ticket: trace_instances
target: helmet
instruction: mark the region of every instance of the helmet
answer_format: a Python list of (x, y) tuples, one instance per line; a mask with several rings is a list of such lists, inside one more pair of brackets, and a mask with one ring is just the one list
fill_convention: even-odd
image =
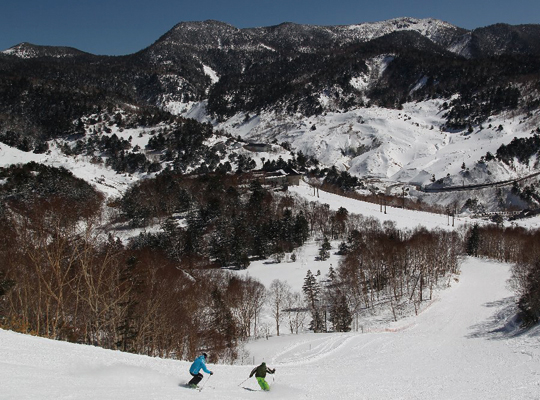
[(208, 357), (207, 353), (202, 353), (202, 354), (206, 360)]

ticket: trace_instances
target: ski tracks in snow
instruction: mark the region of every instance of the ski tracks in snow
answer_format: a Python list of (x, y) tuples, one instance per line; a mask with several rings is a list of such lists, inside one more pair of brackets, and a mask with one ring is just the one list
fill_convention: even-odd
[(334, 333), (329, 334), (318, 334), (310, 335), (310, 340), (306, 340), (299, 343), (295, 343), (285, 348), (281, 351), (275, 354), (272, 358), (272, 364), (289, 365), (307, 364), (315, 362), (334, 354), (341, 349), (346, 348), (346, 345), (357, 335), (345, 333), (340, 334)]

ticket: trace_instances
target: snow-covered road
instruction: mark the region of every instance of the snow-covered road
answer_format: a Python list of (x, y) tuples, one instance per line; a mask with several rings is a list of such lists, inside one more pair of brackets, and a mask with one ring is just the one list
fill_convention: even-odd
[[(360, 333), (286, 335), (249, 343), (250, 358), (258, 363), (263, 359), (271, 366), (277, 368), (276, 375), (268, 378), (273, 390), (268, 393), (245, 390), (239, 384), (248, 377), (252, 365), (237, 366), (209, 365), (215, 374), (201, 383), (205, 385), (201, 392), (182, 388), (177, 385), (187, 380), (189, 363), (145, 357), (32, 337), (0, 330), (0, 399), (196, 399), (240, 399), (264, 396), (280, 399), (476, 399), (540, 399), (540, 330), (517, 335), (512, 323), (513, 297), (507, 286), (509, 271), (508, 265), (468, 258), (464, 263), (459, 280), (448, 289), (422, 314), (381, 327), (380, 332)], [(242, 386), (258, 389), (253, 377)]]

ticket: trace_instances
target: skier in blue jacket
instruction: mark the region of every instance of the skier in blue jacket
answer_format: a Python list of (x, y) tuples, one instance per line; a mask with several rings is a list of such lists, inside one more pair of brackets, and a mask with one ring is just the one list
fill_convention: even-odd
[(193, 378), (188, 382), (188, 386), (196, 388), (198, 383), (202, 380), (203, 376), (200, 372), (201, 369), (208, 374), (213, 375), (213, 372), (207, 369), (206, 365), (207, 355), (208, 354), (204, 353), (196, 358), (192, 364), (189, 371)]

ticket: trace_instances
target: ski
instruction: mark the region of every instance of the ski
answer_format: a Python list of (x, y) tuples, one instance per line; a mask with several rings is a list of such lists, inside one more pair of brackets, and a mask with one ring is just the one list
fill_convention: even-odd
[(194, 386), (186, 383), (187, 384), (179, 384), (180, 387), (191, 389), (199, 389), (199, 387), (198, 386)]

